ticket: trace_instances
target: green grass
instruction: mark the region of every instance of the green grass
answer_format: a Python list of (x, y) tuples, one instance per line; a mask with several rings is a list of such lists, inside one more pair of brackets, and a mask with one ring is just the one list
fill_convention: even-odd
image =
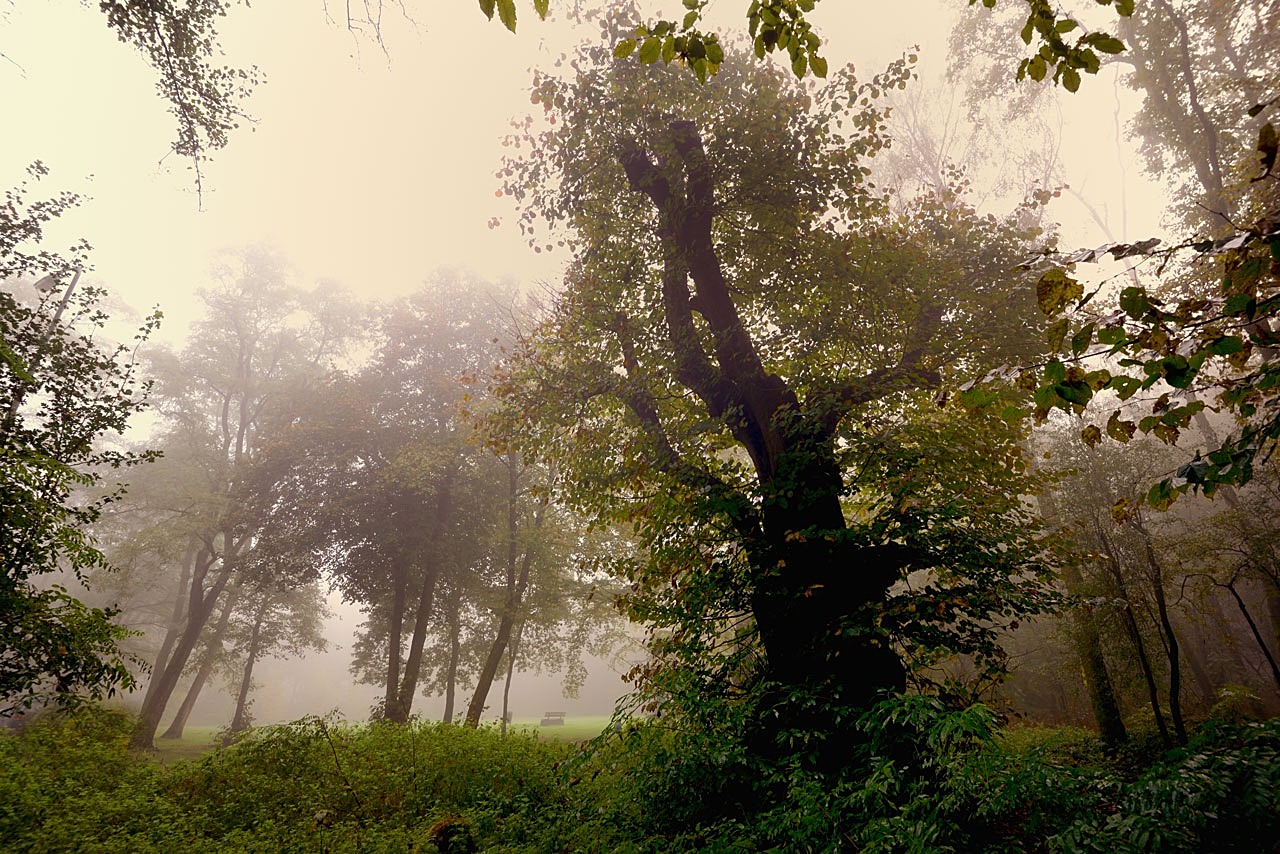
[(157, 759), (166, 764), (185, 759), (194, 759), (210, 751), (215, 745), (219, 728), (212, 726), (187, 726), (181, 739), (167, 739), (156, 737), (155, 742)]
[(539, 739), (558, 741), (579, 741), (593, 738), (603, 732), (611, 720), (610, 715), (578, 716), (568, 715), (563, 725), (540, 726), (540, 718), (518, 718), (513, 720), (511, 728), (534, 733)]

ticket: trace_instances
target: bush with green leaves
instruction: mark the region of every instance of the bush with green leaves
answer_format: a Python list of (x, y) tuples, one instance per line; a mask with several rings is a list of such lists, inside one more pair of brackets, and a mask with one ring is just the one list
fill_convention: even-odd
[(474, 842), (477, 850), (500, 852), (862, 851), (885, 852), (1266, 851), (1280, 834), (1280, 723), (1206, 723), (1187, 747), (1167, 753), (1135, 778), (1119, 760), (1105, 759), (1095, 738), (1075, 728), (1000, 729), (998, 717), (986, 707), (950, 705), (935, 696), (888, 698), (857, 718), (851, 763), (835, 772), (817, 767), (803, 749), (764, 760), (716, 732), (672, 719), (628, 722), (583, 748), (518, 734), (427, 723), (352, 725), (321, 717), (255, 730), (233, 746), (168, 766), (127, 750), (131, 721), (123, 715), (89, 709), (38, 718), (20, 735), (0, 735), (0, 851), (185, 852), (447, 852), (449, 834)]

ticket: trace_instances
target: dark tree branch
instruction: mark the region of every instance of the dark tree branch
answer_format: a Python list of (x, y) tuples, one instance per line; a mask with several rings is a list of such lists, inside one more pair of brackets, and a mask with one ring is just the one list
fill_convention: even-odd
[(854, 408), (899, 391), (935, 387), (942, 381), (936, 369), (926, 364), (926, 358), (931, 351), (931, 342), (941, 327), (942, 309), (934, 305), (924, 305), (917, 312), (910, 337), (897, 363), (890, 367), (876, 369), (821, 396), (810, 410), (816, 412), (821, 421), (825, 435), (832, 435), (838, 428), (841, 421)]
[(758, 511), (745, 495), (707, 470), (691, 464), (675, 450), (663, 426), (656, 402), (641, 380), (641, 370), (626, 316), (619, 311), (614, 324), (628, 375), (627, 380), (618, 379), (612, 392), (631, 412), (638, 422), (651, 448), (650, 459), (656, 469), (691, 491), (724, 507), (734, 529), (747, 545), (761, 542), (763, 535)]

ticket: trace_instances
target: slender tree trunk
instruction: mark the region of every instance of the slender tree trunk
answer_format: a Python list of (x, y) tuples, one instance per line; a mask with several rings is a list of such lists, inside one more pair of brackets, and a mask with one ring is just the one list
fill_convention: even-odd
[(414, 621), (414, 628), (393, 710), (388, 708), (387, 720), (398, 723), (404, 723), (408, 721), (417, 688), (426, 636), (434, 601), (434, 591), (437, 573), (433, 563), (425, 570)]
[(1196, 690), (1204, 707), (1212, 706), (1216, 699), (1216, 693), (1214, 684), (1208, 670), (1204, 654), (1201, 650), (1203, 646), (1203, 638), (1198, 632), (1195, 642), (1187, 644), (1184, 650), (1186, 654), (1187, 664), (1196, 686)]
[(162, 672), (167, 665), (170, 655), (183, 626), (190, 581), (194, 564), (200, 548), (198, 540), (192, 538), (183, 560), (178, 587), (174, 597), (173, 607), (163, 640), (155, 660), (152, 673)]
[(199, 667), (191, 684), (170, 725), (160, 737), (164, 739), (181, 739), (186, 726), (198, 699), (221, 655), (223, 640), (239, 594), (239, 586), (235, 585), (229, 591), (218, 621), (206, 642), (206, 648)]
[(172, 721), (159, 738), (169, 740), (177, 740), (182, 738), (187, 724), (202, 691), (212, 673), (219, 653), (212, 649), (208, 649), (203, 656), (199, 667)]
[(265, 602), (255, 615), (255, 619), (251, 635), (233, 717), (227, 732), (223, 739), (223, 746), (229, 745), (235, 735), (248, 728), (248, 718), (247, 714), (249, 694), (251, 690), (253, 670), (260, 650), (261, 629), (267, 606)]
[(1273, 574), (1264, 580), (1264, 593), (1267, 611), (1271, 626), (1271, 640), (1274, 649), (1280, 652), (1280, 574)]
[(1269, 666), (1273, 679), (1280, 689), (1280, 670), (1275, 657), (1271, 652), (1262, 634), (1247, 607), (1243, 599), (1235, 588), (1234, 581), (1223, 586), (1228, 590), (1250, 629), (1251, 633), (1263, 654)]
[(450, 655), (446, 674), (445, 693), (445, 704), (443, 718), (444, 723), (452, 723), (455, 715), (456, 691), (457, 676), (460, 659), (460, 624), (459, 611), (460, 603), (459, 598), (456, 594), (450, 601), (448, 622), (449, 626)]
[(510, 715), (509, 699), (515, 664), (518, 655), (524, 624), (524, 620), (517, 624), (509, 647), (507, 661), (508, 665), (504, 682), (502, 701), (501, 734), (506, 736)]
[(388, 660), (383, 707), (383, 717), (392, 721), (398, 704), (398, 688), (400, 679), (403, 637), (403, 627), (407, 596), (407, 568), (400, 564), (395, 567), (392, 608), (389, 621), (388, 640)]
[(1127, 592), (1127, 586), (1124, 579), (1119, 556), (1110, 539), (1102, 529), (1100, 524), (1094, 519), (1095, 531), (1108, 557), (1106, 563), (1118, 591), (1125, 604), (1121, 612), (1122, 623), (1133, 647), (1145, 682), (1155, 722), (1163, 743), (1167, 746), (1172, 746), (1172, 742), (1160, 703), (1158, 690), (1152, 666), (1134, 613), (1132, 600)]
[(417, 685), (420, 674), (424, 647), (434, 601), (434, 594), (438, 573), (439, 543), (445, 523), (452, 513), (451, 490), (461, 464), (455, 460), (454, 465), (444, 473), (437, 491), (435, 506), (429, 510), (427, 521), (429, 528), (420, 558), (424, 569), (409, 649), (395, 701), (387, 710), (387, 720), (399, 723), (407, 723), (417, 690)]
[[(1127, 741), (1127, 734), (1103, 652), (1095, 614), (1087, 608), (1080, 608), (1074, 612), (1076, 647), (1081, 663), (1082, 675), (1102, 741), (1108, 751), (1113, 752)], [(1069, 592), (1077, 594), (1083, 590), (1083, 579), (1077, 567), (1069, 563), (1062, 573)]]
[(1170, 713), (1178, 745), (1187, 744), (1187, 734), (1181, 708), (1181, 660), (1179, 643), (1171, 621), (1164, 589), (1163, 567), (1156, 554), (1150, 535), (1139, 521), (1136, 527), (1143, 539), (1145, 552), (1149, 568), (1152, 591), (1156, 602), (1160, 625), (1165, 642), (1169, 665), (1169, 693)]
[[(187, 610), (187, 622), (174, 647), (173, 653), (164, 670), (154, 675), (148, 688), (130, 744), (131, 749), (153, 750), (155, 735), (164, 711), (181, 678), (184, 669), (217, 602), (231, 578), (234, 554), (224, 554), (220, 558), (206, 548), (203, 560), (198, 562), (197, 572), (193, 574)], [(203, 588), (203, 581), (215, 563), (221, 562), (207, 591)]]
[[(466, 723), (473, 728), (478, 727), (493, 681), (496, 676), (502, 657), (507, 651), (518, 614), (530, 577), (533, 553), (532, 545), (527, 543), (521, 555), (519, 532), (519, 459), (510, 452), (507, 456), (508, 480), (507, 544), (506, 565), (507, 579), (506, 594), (495, 637), (478, 677), (475, 692), (468, 709)], [(543, 500), (534, 516), (531, 527), (534, 532), (541, 528), (547, 503)]]

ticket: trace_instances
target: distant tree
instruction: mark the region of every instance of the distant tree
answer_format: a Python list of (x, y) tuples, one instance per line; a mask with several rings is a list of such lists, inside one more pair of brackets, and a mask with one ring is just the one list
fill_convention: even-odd
[[(466, 724), (477, 727), (488, 704), (488, 694), (505, 661), (507, 689), (514, 672), (530, 666), (536, 669), (557, 669), (564, 675), (566, 691), (573, 692), (581, 681), (581, 655), (586, 650), (603, 653), (617, 638), (616, 594), (608, 592), (613, 587), (591, 564), (604, 539), (616, 539), (616, 532), (590, 530), (583, 519), (552, 503), (551, 474), (542, 466), (523, 462), (512, 449), (499, 456), (506, 476), (504, 524), (499, 525), (493, 538), (491, 563), (499, 570), (486, 607), (488, 650), (477, 670), (474, 692), (466, 714)], [(505, 717), (508, 690), (503, 690), (503, 721)]]
[(443, 273), (431, 285), (386, 310), (380, 320), (375, 357), (354, 377), (334, 375), (287, 410), (268, 436), (269, 448), (256, 474), (254, 488), (271, 520), (262, 546), (325, 570), (347, 600), (369, 608), (367, 627), (381, 638), (361, 647), (368, 653), (381, 644), (383, 654), (365, 659), (384, 686), (383, 714), (390, 720), (406, 721), (429, 663), (424, 659), (440, 613), (436, 595), (444, 590), (446, 601), (471, 585), (466, 577), (488, 543), (498, 514), (496, 465), (471, 442), (471, 428), (461, 421), (457, 407), (469, 391), (461, 378), (475, 375), (497, 355), (494, 341), (502, 300), (499, 288)]
[[(89, 531), (104, 509), (123, 494), (110, 473), (154, 458), (154, 452), (123, 452), (109, 443), (143, 407), (149, 387), (135, 372), (135, 350), (159, 324), (159, 313), (149, 317), (130, 345), (112, 346), (97, 339), (108, 318), (100, 305), (106, 290), (79, 281), (88, 247), (81, 242), (63, 259), (40, 246), (45, 226), (79, 201), (68, 193), (47, 200), (29, 201), (26, 184), (8, 192), (0, 209), (0, 473), (0, 717), (40, 702), (74, 703), (83, 696), (100, 697), (134, 685), (128, 661), (118, 645), (129, 633), (114, 621), (115, 609), (88, 607), (58, 581), (63, 572), (83, 583), (91, 572), (111, 569)], [(33, 304), (19, 294), (39, 272)], [(38, 163), (28, 171), (36, 181), (46, 173)]]
[[(133, 746), (150, 749), (161, 718), (210, 621), (250, 557), (261, 521), (251, 514), (240, 489), (258, 455), (262, 414), (270, 402), (289, 388), (320, 375), (359, 330), (359, 314), (335, 287), (324, 285), (309, 293), (292, 287), (283, 261), (272, 251), (259, 247), (225, 255), (215, 273), (217, 285), (201, 294), (208, 314), (197, 324), (182, 354), (157, 357), (157, 407), (167, 419), (161, 436), (201, 449), (198, 470), (192, 473), (193, 502), (172, 508), (175, 537), (189, 537), (194, 550), (186, 584), (176, 591), (184, 600), (181, 619), (172, 624), (173, 637), (161, 645), (169, 653), (163, 667), (156, 667), (145, 694)], [(301, 567), (305, 577), (315, 571)]]
[(233, 671), (239, 678), (235, 680), (235, 707), (224, 741), (228, 743), (251, 725), (250, 710), (254, 668), (264, 658), (300, 655), (309, 650), (323, 651), (327, 645), (322, 632), (324, 618), (332, 616), (325, 604), (323, 591), (317, 583), (305, 584), (291, 583), (287, 576), (267, 566), (250, 569), (258, 576), (256, 582), (250, 584), (245, 594), (246, 603), (238, 609), (239, 615), (233, 622), (231, 635), (232, 655), (239, 666)]

